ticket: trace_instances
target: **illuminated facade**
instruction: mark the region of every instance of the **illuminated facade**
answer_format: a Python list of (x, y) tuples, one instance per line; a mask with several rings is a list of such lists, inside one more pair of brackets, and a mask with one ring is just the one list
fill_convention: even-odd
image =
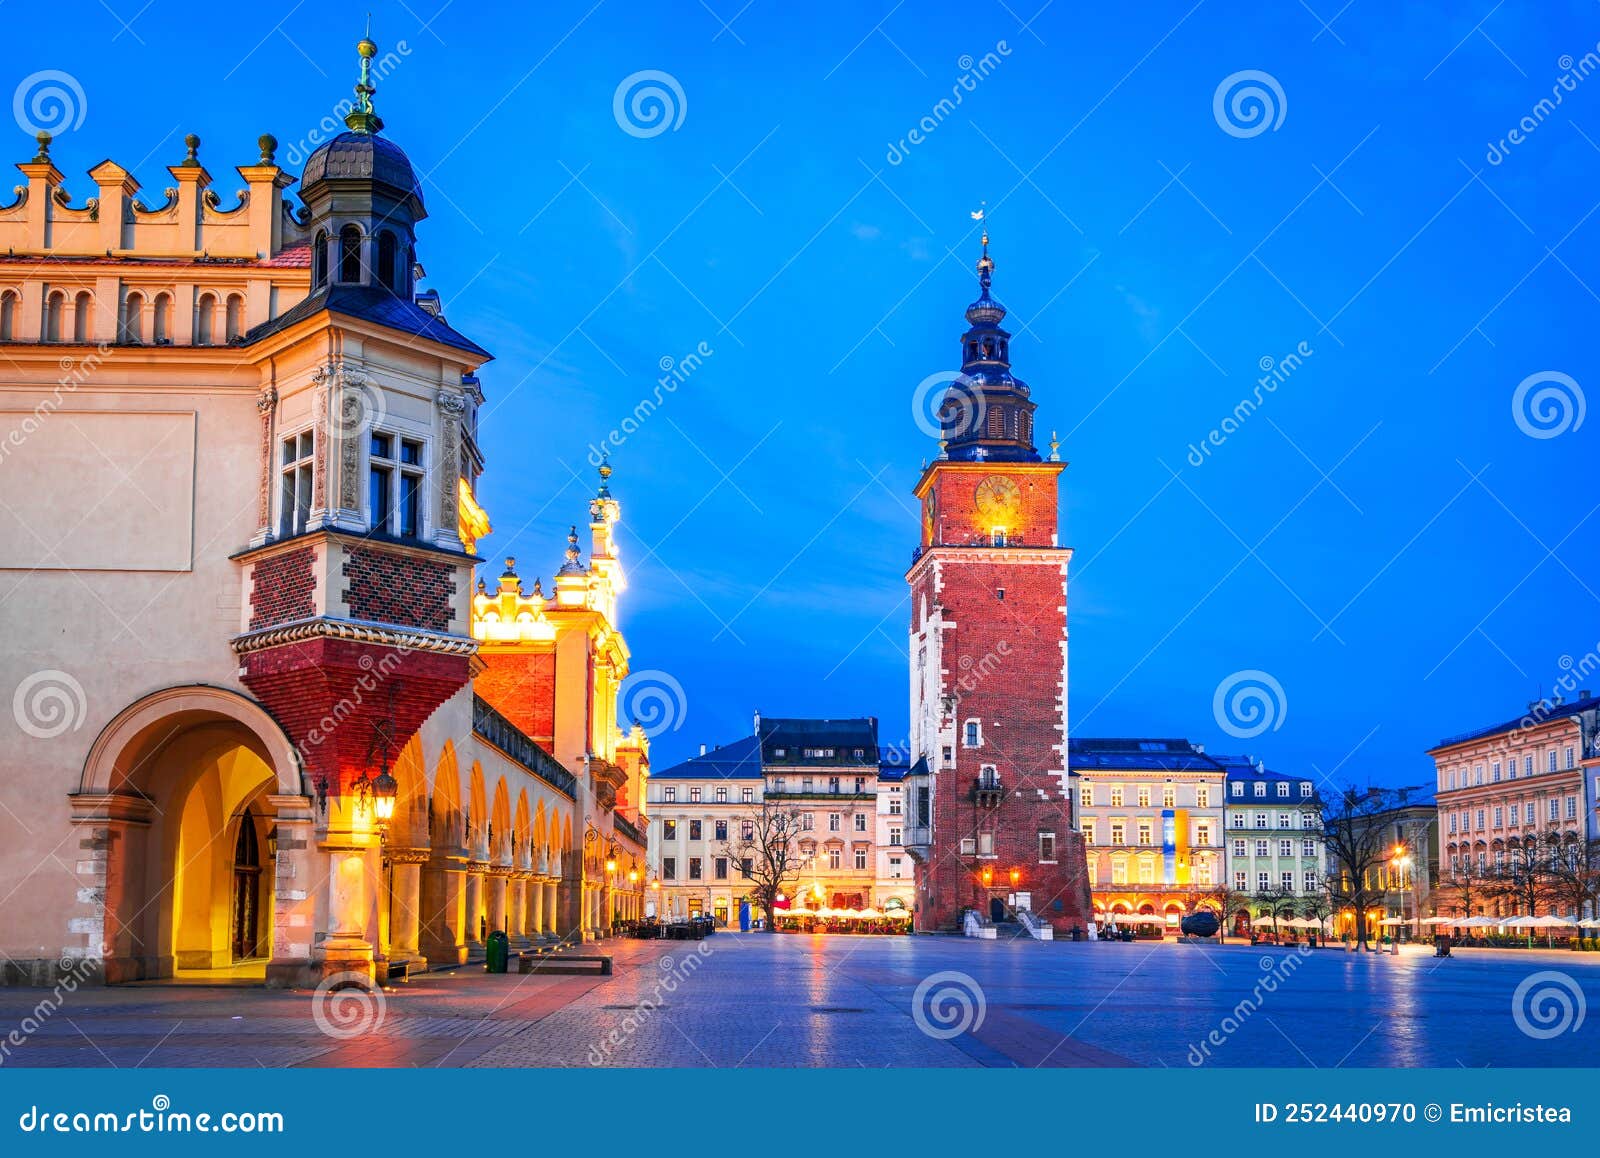
[(900, 835), (901, 768), (880, 766), (876, 719), (843, 720), (777, 719), (756, 717), (754, 734), (651, 774), (649, 784), (652, 892), (664, 917), (710, 915), (737, 926), (742, 906), (749, 905), (751, 917), (763, 916), (739, 862), (741, 828), (755, 825), (761, 808), (776, 808), (797, 814), (791, 862), (796, 865), (789, 901), (794, 909), (910, 908), (913, 894), (908, 860), (900, 877), (884, 877), (892, 857), (905, 853), (902, 847), (883, 843)]
[[(231, 976), (302, 986), (331, 975), (463, 962), (493, 929), (517, 942), (601, 932), (640, 899), (608, 861), (644, 860), (636, 813), (646, 746), (615, 719), (614, 689), (628, 669), (614, 614), (621, 578), (609, 537), (618, 510), (603, 484), (591, 510), (598, 538), (587, 565), (569, 551), (551, 605), (526, 609), (549, 638), (506, 636), (473, 586), (474, 547), (490, 526), (477, 500), (479, 368), (490, 355), (443, 318), (436, 295), (417, 288), (417, 226), (426, 216), (419, 178), (372, 108), (374, 43), (361, 42), (362, 77), (346, 131), (308, 156), (293, 206), (273, 138), (263, 135), (235, 205), (218, 196), (192, 135), (163, 200), (152, 203), (130, 171), (108, 160), (91, 171), (97, 195), (75, 205), (41, 135), (17, 200), (0, 209), (0, 566), (9, 603), (0, 684), (16, 710), (0, 716), (6, 810), (0, 810), (0, 945), (7, 981), (45, 982), (86, 959), (110, 981)], [(538, 714), (495, 677), (520, 654), (557, 655), (539, 738), (512, 721)]]
[(1175, 933), (1179, 920), (1224, 879), (1225, 853), (1222, 841), (1225, 767), (1197, 746), (1183, 739), (1077, 739), (1070, 744), (1070, 757), (1097, 921), (1116, 916), (1119, 924), (1141, 923)]
[(1090, 913), (1084, 849), (1068, 787), (1067, 746), (1068, 641), (1066, 583), (1071, 551), (1058, 536), (1059, 478), (1066, 465), (1054, 451), (1043, 460), (1033, 445), (1033, 404), (1028, 386), (1012, 375), (1004, 308), (992, 296), (987, 232), (978, 266), (980, 294), (967, 310), (961, 370), (941, 402), (941, 455), (926, 467), (914, 491), (922, 505), (922, 533), (910, 570), (910, 712), (913, 764), (905, 783), (913, 812), (906, 842), (918, 865), (918, 929), (953, 928), (969, 908), (992, 920), (1026, 908), (1063, 931), (1086, 926)]
[[(1582, 689), (1572, 701), (1557, 697), (1531, 703), (1522, 717), (1446, 739), (1429, 751), (1436, 767), (1440, 884), (1496, 881), (1529, 858), (1547, 857), (1558, 848), (1573, 857), (1600, 835), (1600, 698)], [(1476, 908), (1495, 916), (1526, 915), (1527, 903), (1509, 895), (1489, 896), (1495, 889), (1478, 886)], [(1459, 887), (1451, 891), (1465, 896), (1472, 890)]]

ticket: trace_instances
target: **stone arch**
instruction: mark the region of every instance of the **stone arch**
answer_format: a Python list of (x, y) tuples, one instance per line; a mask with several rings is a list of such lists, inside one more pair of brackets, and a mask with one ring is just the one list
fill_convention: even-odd
[(492, 800), (487, 838), (490, 863), (501, 865), (509, 863), (511, 844), (511, 815), (508, 790), (504, 777), (499, 777)]
[(397, 847), (426, 847), (429, 842), (430, 808), (427, 789), (425, 766), (419, 734), (413, 734), (400, 751), (391, 770), (397, 782), (396, 806), (389, 836), (390, 841)]
[(88, 887), (104, 898), (91, 924), (89, 954), (102, 957), (107, 981), (169, 978), (191, 972), (266, 980), (267, 957), (274, 956), (274, 879), (272, 853), (281, 825), (293, 826), (309, 815), (296, 752), (286, 736), (260, 705), (236, 692), (213, 687), (179, 686), (154, 693), (125, 708), (103, 728), (91, 746), (71, 801), (75, 821), (105, 853), (103, 861), (87, 861)]
[(465, 838), (462, 815), (460, 779), (457, 758), (453, 743), (447, 739), (436, 762), (430, 813), (430, 843), (434, 849), (459, 849), (464, 843)]
[(549, 840), (545, 802), (541, 796), (536, 803), (532, 832), (531, 864), (535, 872), (542, 874), (548, 869)]
[(470, 768), (467, 808), (467, 828), (465, 840), (470, 856), (476, 859), (486, 859), (489, 819), (487, 798), (481, 764), (475, 759)]
[(515, 808), (512, 831), (512, 864), (519, 869), (527, 869), (531, 863), (531, 820), (526, 787), (519, 791)]

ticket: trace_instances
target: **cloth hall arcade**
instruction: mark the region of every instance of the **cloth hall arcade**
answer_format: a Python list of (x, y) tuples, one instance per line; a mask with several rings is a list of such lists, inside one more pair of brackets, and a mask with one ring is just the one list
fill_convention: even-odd
[(9, 615), (0, 683), (16, 691), (16, 712), (0, 715), (0, 775), (17, 811), (0, 819), (0, 932), (7, 982), (48, 982), (69, 970), (114, 981), (231, 976), (293, 986), (398, 963), (463, 963), (494, 929), (520, 940), (587, 936), (643, 912), (645, 736), (617, 717), (617, 692), (631, 661), (616, 615), (626, 584), (614, 533), (622, 512), (603, 465), (585, 518), (571, 528), (548, 595), (509, 566), (497, 584), (473, 583), (477, 543), (491, 527), (474, 494), (484, 465), (477, 438), (486, 350), (444, 318), (436, 292), (419, 290), (419, 227), (427, 216), (420, 179), (374, 109), (374, 43), (364, 39), (349, 129), (312, 152), (298, 176), (279, 167), (271, 135), (236, 173), (244, 186), (233, 203), (220, 194), (193, 135), (157, 197), (110, 159), (90, 170), (91, 196), (75, 198), (41, 133), (14, 201), (0, 208), (0, 561)]

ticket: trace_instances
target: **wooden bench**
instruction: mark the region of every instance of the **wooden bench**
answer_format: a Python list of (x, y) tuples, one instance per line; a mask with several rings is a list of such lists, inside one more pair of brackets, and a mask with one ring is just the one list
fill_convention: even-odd
[(577, 955), (545, 956), (539, 950), (518, 953), (519, 974), (537, 973), (578, 975), (583, 974), (596, 974), (610, 977), (613, 973), (613, 958), (608, 955)]
[(386, 974), (388, 980), (398, 980), (409, 983), (409, 975), (413, 967), (413, 963), (411, 959), (388, 960)]

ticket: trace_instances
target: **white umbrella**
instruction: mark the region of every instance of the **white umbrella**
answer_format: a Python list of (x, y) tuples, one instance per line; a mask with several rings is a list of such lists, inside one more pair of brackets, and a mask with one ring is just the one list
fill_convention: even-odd
[(1254, 926), (1259, 927), (1265, 926), (1269, 927), (1276, 923), (1283, 923), (1270, 916), (1262, 916), (1255, 919), (1250, 923)]
[(1461, 924), (1461, 918), (1438, 916), (1424, 919), (1420, 922), (1423, 925), (1434, 926)]
[(1579, 928), (1590, 929), (1600, 929), (1600, 918), (1593, 918), (1578, 922)]
[(1537, 917), (1517, 918), (1510, 922), (1506, 922), (1508, 926), (1514, 923), (1518, 927), (1551, 929), (1560, 928), (1572, 928), (1577, 926), (1577, 922), (1571, 919), (1554, 915), (1546, 915)]
[(1408, 923), (1406, 919), (1399, 917), (1389, 917), (1377, 922), (1378, 927), (1392, 927), (1404, 925)]
[(1485, 928), (1496, 928), (1500, 927), (1500, 921), (1494, 918), (1486, 916), (1477, 916), (1459, 922), (1457, 927), (1474, 929)]

